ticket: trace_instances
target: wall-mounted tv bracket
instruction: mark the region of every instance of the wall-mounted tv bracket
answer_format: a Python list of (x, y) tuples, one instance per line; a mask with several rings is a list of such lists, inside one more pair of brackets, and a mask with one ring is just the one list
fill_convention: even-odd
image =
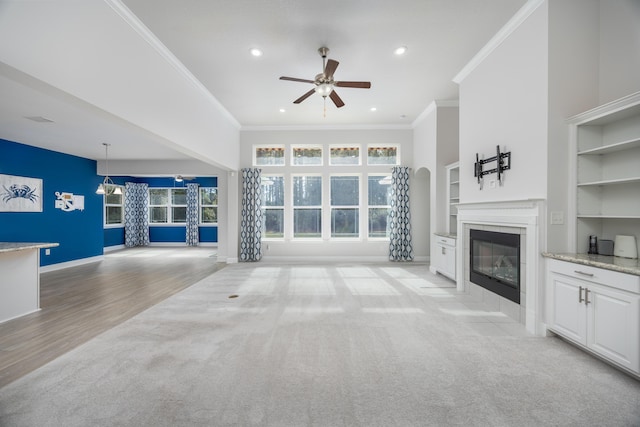
[[(497, 173), (498, 181), (502, 182), (502, 172), (510, 169), (511, 152), (501, 153), (499, 145), (496, 148), (496, 156), (486, 159), (480, 160), (477, 152), (476, 155), (476, 161), (474, 165), (474, 176), (477, 177), (478, 183), (481, 185), (484, 176), (493, 173)], [(483, 166), (487, 163), (493, 162), (496, 161), (496, 167), (489, 170), (483, 170)]]

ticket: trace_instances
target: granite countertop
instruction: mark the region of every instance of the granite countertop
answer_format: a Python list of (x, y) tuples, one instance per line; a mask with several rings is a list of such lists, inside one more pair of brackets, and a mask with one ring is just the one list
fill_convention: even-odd
[(0, 242), (0, 253), (9, 252), (32, 249), (50, 248), (59, 246), (59, 243), (43, 243), (21, 242)]
[(542, 255), (544, 257), (581, 264), (629, 274), (640, 276), (640, 263), (638, 259), (633, 259), (610, 256), (585, 254), (561, 253), (551, 253), (543, 252)]
[(448, 238), (457, 239), (457, 234), (444, 232), (435, 232), (434, 235), (435, 235)]

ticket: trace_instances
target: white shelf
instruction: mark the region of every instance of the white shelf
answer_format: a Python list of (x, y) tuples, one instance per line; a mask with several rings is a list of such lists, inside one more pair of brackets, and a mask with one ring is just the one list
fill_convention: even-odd
[(446, 166), (447, 192), (447, 218), (449, 218), (447, 226), (447, 232), (451, 234), (457, 234), (457, 210), (456, 205), (460, 202), (459, 193), (459, 184), (460, 180), (459, 171), (459, 163), (457, 162)]
[(578, 214), (577, 217), (581, 219), (640, 219), (640, 215), (610, 215), (590, 214)]
[(627, 184), (636, 183), (640, 183), (640, 177), (628, 177), (630, 178), (625, 178), (609, 180), (596, 181), (592, 182), (580, 183), (576, 184), (579, 186), (597, 186), (614, 185)]
[(576, 154), (580, 155), (602, 155), (625, 150), (629, 150), (635, 148), (640, 147), (640, 138), (637, 138), (625, 141), (624, 141), (595, 148), (581, 151)]

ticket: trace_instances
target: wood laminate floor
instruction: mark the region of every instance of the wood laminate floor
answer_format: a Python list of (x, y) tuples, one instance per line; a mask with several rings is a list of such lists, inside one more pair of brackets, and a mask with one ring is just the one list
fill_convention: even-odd
[(0, 324), (0, 388), (34, 370), (107, 330), (121, 323), (172, 295), (194, 284), (223, 267), (224, 263), (217, 263), (214, 248), (170, 248), (149, 247), (122, 250), (106, 254), (103, 261), (41, 274), (41, 311)]

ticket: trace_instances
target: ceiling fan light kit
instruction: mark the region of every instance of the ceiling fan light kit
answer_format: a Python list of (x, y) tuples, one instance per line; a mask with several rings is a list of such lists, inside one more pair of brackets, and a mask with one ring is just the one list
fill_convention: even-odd
[(372, 86), (370, 82), (360, 81), (334, 81), (334, 73), (340, 62), (330, 59), (327, 60), (327, 55), (330, 50), (326, 47), (322, 47), (317, 50), (323, 59), (323, 72), (315, 76), (315, 80), (304, 79), (282, 76), (279, 80), (284, 80), (315, 84), (314, 88), (304, 94), (292, 103), (299, 104), (313, 94), (318, 92), (324, 99), (326, 103), (327, 96), (331, 99), (338, 109), (345, 105), (345, 104), (335, 91), (335, 87), (360, 88), (368, 89)]

